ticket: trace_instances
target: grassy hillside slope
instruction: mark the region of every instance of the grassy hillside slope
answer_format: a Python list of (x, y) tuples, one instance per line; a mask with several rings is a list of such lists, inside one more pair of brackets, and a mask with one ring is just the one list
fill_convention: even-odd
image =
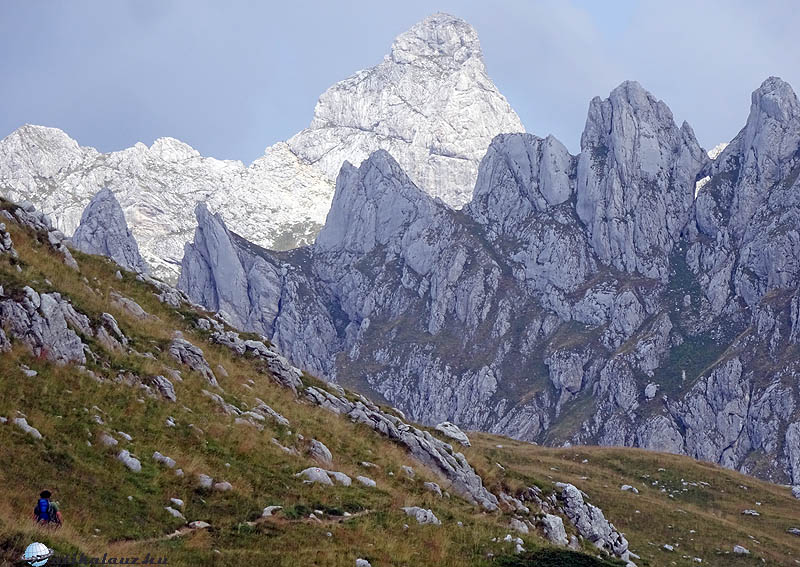
[[(159, 302), (152, 287), (127, 273), (115, 278), (116, 266), (106, 259), (74, 253), (81, 272), (68, 268), (39, 235), (6, 221), (20, 261), (0, 255), (0, 284), (6, 297), (29, 285), (40, 293), (58, 291), (94, 321), (105, 311), (115, 316), (133, 351), (111, 349), (86, 338), (94, 355), (83, 370), (73, 365), (57, 366), (18, 343), (0, 357), (0, 415), (10, 420), (0, 426), (0, 564), (14, 566), (28, 543), (41, 540), (61, 554), (167, 557), (169, 565), (353, 566), (359, 556), (378, 566), (556, 565), (597, 566), (618, 564), (599, 557), (587, 541), (582, 554), (550, 546), (540, 533), (518, 534), (509, 528), (510, 511), (487, 513), (455, 496), (440, 498), (424, 488), (424, 481), (445, 482), (410, 457), (404, 449), (367, 428), (301, 400), (269, 378), (255, 361), (208, 342), (208, 334), (194, 324), (203, 314), (186, 306), (176, 309)], [(800, 559), (800, 538), (785, 532), (800, 524), (800, 504), (787, 489), (686, 458), (628, 449), (587, 448), (549, 449), (486, 434), (472, 434), (473, 447), (463, 451), (490, 489), (515, 494), (534, 484), (549, 494), (557, 481), (571, 482), (583, 490), (628, 537), (641, 565), (697, 565), (696, 556), (706, 565), (791, 565)], [(289, 420), (289, 427), (269, 420), (253, 425), (226, 414), (201, 390), (212, 389), (204, 379), (170, 357), (166, 351), (175, 331), (202, 349), (220, 383), (223, 399), (243, 409), (256, 407), (259, 398)], [(347, 473), (354, 481), (350, 487), (307, 485), (294, 474), (316, 464), (307, 454), (310, 439), (322, 441), (334, 455), (330, 469)], [(50, 488), (61, 505), (66, 525), (57, 531), (34, 526), (30, 516), (39, 491)], [(137, 382), (178, 369), (184, 380), (174, 381), (177, 403), (147, 393)], [(402, 512), (403, 505), (431, 508), (443, 525), (420, 525)], [(141, 320), (110, 300), (112, 291), (136, 301), (150, 316)], [(233, 487), (229, 492), (197, 487), (196, 474), (206, 474)], [(131, 472), (115, 456), (124, 448), (141, 460), (141, 472)], [(38, 440), (11, 423), (22, 414), (43, 435)], [(174, 459), (183, 476), (151, 459), (155, 450)], [(164, 510), (172, 498), (184, 500), (184, 521)], [(514, 544), (502, 541), (506, 534), (523, 537), (526, 554), (514, 555)], [(262, 519), (262, 509), (273, 504), (284, 508), (272, 517)], [(199, 519), (212, 527), (190, 531), (185, 524)], [(376, 480), (374, 489), (355, 482), (357, 474)], [(100, 435), (111, 435), (119, 445), (104, 448)], [(750, 555), (731, 554), (736, 544), (749, 548)], [(619, 490), (624, 483), (637, 487), (639, 494)], [(416, 470), (413, 479), (402, 471), (405, 464)], [(743, 509), (757, 509), (759, 516), (741, 515)], [(38, 373), (27, 377), (23, 365)]]

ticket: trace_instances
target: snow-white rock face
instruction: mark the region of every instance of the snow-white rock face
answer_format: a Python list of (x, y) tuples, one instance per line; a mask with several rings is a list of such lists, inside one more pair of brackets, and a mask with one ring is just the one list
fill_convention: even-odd
[(707, 152), (708, 157), (712, 160), (716, 159), (728, 145), (727, 141), (718, 144), (709, 150)]
[(184, 244), (191, 236), (195, 225), (192, 213), (197, 202), (207, 202), (212, 210), (222, 212), (237, 231), (263, 246), (287, 248), (310, 242), (323, 222), (332, 194), (332, 185), (313, 168), (303, 163), (282, 143), (268, 148), (265, 154), (248, 167), (237, 161), (224, 161), (203, 157), (190, 146), (171, 138), (159, 138), (149, 148), (141, 143), (121, 151), (104, 154), (92, 148), (81, 147), (59, 129), (26, 125), (0, 141), (0, 192), (12, 201), (29, 200), (50, 216), (57, 228), (69, 235), (77, 228), (83, 211), (94, 195), (104, 188), (111, 190), (122, 207), (128, 225), (154, 275), (173, 281), (177, 278)]
[(460, 19), (436, 13), (398, 37), (383, 62), (334, 85), (320, 97), (311, 126), (285, 142), (276, 143), (248, 167), (241, 163), (204, 157), (188, 145), (172, 138), (159, 138), (149, 147), (141, 143), (123, 150), (106, 154), (80, 145), (59, 129), (26, 125), (0, 141), (0, 194), (16, 202), (28, 200), (50, 216), (58, 229), (71, 236), (90, 198), (107, 186), (119, 200), (129, 226), (153, 274), (171, 282), (177, 279), (184, 244), (191, 239), (195, 224), (192, 213), (197, 202), (205, 202), (211, 212), (220, 213), (231, 230), (264, 248), (284, 250), (313, 242), (329, 210), (336, 176), (345, 160), (357, 165), (375, 150), (389, 149), (420, 187), (457, 208), (470, 198), (479, 162), (496, 133), (524, 131), (518, 117), (487, 76), (476, 31)]
[(430, 16), (396, 38), (388, 55), (377, 66), (361, 71), (329, 88), (319, 99), (311, 125), (288, 141), (290, 148), (305, 161), (319, 167), (329, 180), (335, 179), (343, 162), (348, 161), (357, 166), (377, 149), (387, 150), (420, 188), (457, 208), (469, 201), (475, 181), (479, 162), (495, 135), (506, 132), (523, 132), (524, 128), (515, 112), (488, 77), (476, 30), (459, 18), (440, 13)]
[(140, 255), (137, 243), (128, 228), (122, 209), (110, 189), (103, 189), (94, 196), (82, 214), (81, 221), (72, 238), (72, 244), (77, 248), (85, 253), (102, 255), (110, 258), (120, 266), (130, 271), (141, 273), (147, 273), (148, 267)]

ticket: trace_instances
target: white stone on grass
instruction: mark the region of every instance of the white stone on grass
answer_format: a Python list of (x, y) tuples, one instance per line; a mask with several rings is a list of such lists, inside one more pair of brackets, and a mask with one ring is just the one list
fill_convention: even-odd
[(419, 524), (426, 524), (441, 525), (440, 521), (430, 509), (425, 509), (414, 506), (412, 507), (403, 507), (402, 510), (409, 516), (414, 517)]
[(374, 480), (364, 476), (357, 476), (356, 479), (359, 482), (363, 485), (369, 487), (376, 487), (376, 483)]
[(141, 464), (139, 460), (131, 455), (129, 451), (124, 449), (118, 454), (117, 458), (130, 470), (137, 473), (141, 471)]

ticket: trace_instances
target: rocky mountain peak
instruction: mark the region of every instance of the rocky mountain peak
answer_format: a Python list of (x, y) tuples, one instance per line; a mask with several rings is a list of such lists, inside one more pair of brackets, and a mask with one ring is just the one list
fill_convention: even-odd
[(669, 108), (634, 81), (626, 81), (613, 90), (607, 99), (594, 98), (591, 102), (581, 145), (577, 174), (577, 212), (589, 230), (592, 245), (601, 260), (619, 269), (663, 280), (667, 275), (667, 256), (688, 218), (693, 201), (696, 174), (708, 159), (687, 123), (678, 128)]
[(147, 273), (148, 269), (146, 263), (142, 258), (136, 241), (128, 228), (122, 208), (111, 190), (106, 188), (97, 193), (87, 206), (82, 215), (80, 224), (73, 235), (72, 242), (77, 248), (86, 253), (103, 255), (112, 259), (120, 266), (130, 271), (141, 273)]
[(166, 162), (178, 162), (193, 158), (201, 158), (200, 153), (189, 145), (179, 140), (169, 137), (163, 137), (155, 140), (149, 149), (153, 153)]
[(378, 245), (385, 245), (399, 236), (414, 222), (423, 218), (430, 218), (436, 206), (428, 195), (417, 188), (396, 160), (386, 150), (377, 150), (357, 168), (346, 161), (338, 177), (332, 205), (325, 224), (315, 243), (315, 249), (324, 252), (336, 250), (364, 255)]
[(753, 92), (751, 99), (752, 103), (751, 114), (756, 112), (779, 122), (786, 122), (796, 119), (800, 113), (800, 108), (797, 97), (790, 85), (778, 77), (772, 76), (764, 81), (758, 89)]
[(777, 77), (769, 77), (752, 93), (750, 113), (744, 129), (734, 141), (732, 150), (737, 150), (745, 154), (751, 151), (756, 154), (757, 168), (770, 178), (782, 175), (781, 165), (794, 155), (800, 142), (800, 104), (791, 86)]
[(62, 169), (79, 164), (83, 161), (84, 152), (77, 142), (60, 129), (35, 125), (26, 124), (13, 132), (0, 142), (0, 175), (6, 170), (17, 179), (24, 178), (29, 170), (36, 170), (36, 175), (43, 176), (54, 175)]
[(445, 69), (452, 69), (472, 58), (482, 61), (482, 53), (476, 30), (464, 20), (445, 13), (436, 13), (426, 18), (396, 38), (392, 46), (389, 57), (395, 63), (416, 65), (424, 67), (432, 64)]
[(378, 65), (360, 72), (334, 85), (319, 97), (311, 125), (288, 141), (290, 149), (303, 160), (321, 170), (328, 179), (335, 179), (344, 161), (358, 165), (377, 149), (387, 149), (419, 187), (454, 207), (460, 207), (469, 201), (477, 174), (477, 166), (494, 136), (506, 132), (524, 132), (523, 127), (517, 115), (487, 75), (475, 30), (463, 21), (445, 14), (436, 14), (419, 23), (395, 40), (390, 54)]

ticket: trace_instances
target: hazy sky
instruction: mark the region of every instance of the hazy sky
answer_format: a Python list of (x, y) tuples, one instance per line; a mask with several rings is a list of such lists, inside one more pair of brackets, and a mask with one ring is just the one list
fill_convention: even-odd
[(81, 143), (107, 152), (168, 135), (179, 138), (209, 156), (253, 161), (268, 146), (308, 126), (317, 97), (331, 84), (380, 61), (397, 35), (434, 11), (445, 11), (464, 18), (478, 30), (489, 74), (519, 114), (528, 131), (543, 136), (551, 132), (576, 153), (590, 98), (605, 95), (624, 79), (635, 79), (671, 107), (677, 121), (688, 120), (705, 148), (733, 137), (746, 120), (750, 94), (768, 75), (778, 75), (800, 89), (800, 5), (791, 1), (684, 1), (580, 0), (538, 1), (338, 1), (74, 0), (68, 1), (0, 0), (0, 138), (26, 122), (62, 128)]

